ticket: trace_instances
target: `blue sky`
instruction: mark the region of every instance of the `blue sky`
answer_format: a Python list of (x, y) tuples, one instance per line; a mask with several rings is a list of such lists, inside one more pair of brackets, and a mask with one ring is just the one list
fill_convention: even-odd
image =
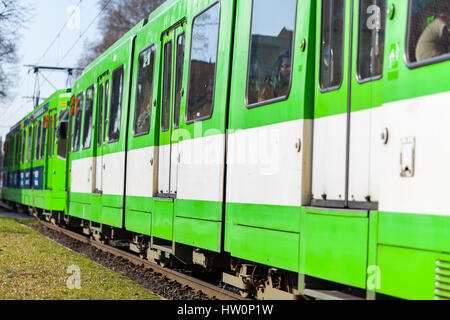
[[(29, 14), (30, 18), (25, 23), (26, 28), (22, 31), (19, 43), (18, 42), (20, 61), (16, 67), (19, 74), (17, 85), (13, 90), (15, 99), (7, 103), (0, 104), (0, 135), (4, 139), (11, 126), (33, 110), (33, 103), (29, 100), (21, 98), (25, 96), (32, 96), (35, 78), (33, 72), (28, 73), (28, 69), (21, 66), (25, 64), (37, 64), (47, 66), (54, 66), (58, 64), (63, 67), (75, 67), (86, 41), (93, 41), (98, 37), (97, 30), (98, 18), (63, 61), (63, 58), (68, 50), (86, 29), (100, 11), (97, 5), (97, 0), (82, 0), (78, 12), (73, 10), (81, 0), (21, 0), (23, 4), (31, 9)], [(51, 72), (44, 72), (43, 76), (48, 79), (49, 83), (40, 75), (41, 97), (49, 97), (57, 89), (66, 88), (67, 73)], [(64, 25), (66, 26), (52, 46), (44, 56), (43, 55)]]

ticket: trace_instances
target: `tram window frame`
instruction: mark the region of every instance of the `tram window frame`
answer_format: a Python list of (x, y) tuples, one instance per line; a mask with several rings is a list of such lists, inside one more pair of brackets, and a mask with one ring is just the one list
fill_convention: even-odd
[[(156, 44), (152, 44), (141, 51), (138, 58), (138, 70), (136, 82), (137, 82), (136, 89), (134, 108), (133, 133), (133, 137), (139, 137), (144, 136), (149, 134), (151, 125), (153, 102), (154, 96), (155, 78), (156, 56)], [(151, 75), (152, 81), (151, 80), (150, 105), (150, 113), (148, 117), (149, 125), (148, 130), (136, 133), (137, 131), (137, 122), (140, 115), (138, 116), (137, 111), (142, 112), (141, 103), (140, 99), (142, 94), (139, 94), (139, 88), (141, 77), (143, 82), (150, 79), (144, 79), (144, 75), (143, 73), (145, 68), (141, 64), (141, 57), (148, 51), (150, 51), (150, 63), (147, 67), (152, 67)], [(138, 103), (140, 108), (137, 110)]]
[[(336, 91), (342, 87), (344, 79), (345, 69), (345, 47), (344, 45), (346, 37), (346, 32), (345, 28), (347, 20), (345, 0), (341, 0), (343, 1), (343, 9), (342, 26), (343, 24), (342, 32), (343, 36), (342, 40), (341, 53), (341, 75), (340, 80), (338, 85), (327, 87), (323, 87), (322, 82), (322, 75), (323, 55), (323, 51), (322, 42), (324, 34), (323, 35), (324, 27), (323, 29), (324, 17), (324, 1), (322, 1), (321, 11), (320, 37), (320, 41), (319, 43), (320, 47), (319, 52), (320, 50), (319, 71), (319, 91), (322, 93), (326, 93)], [(334, 0), (329, 0), (332, 1)]]
[(48, 124), (49, 122), (48, 127), (49, 137), (48, 142), (49, 140), (48, 147), (48, 158), (53, 158), (53, 153), (52, 155), (54, 139), (53, 138), (53, 115), (51, 115)]
[(42, 120), (38, 120), (37, 123), (37, 129), (35, 138), (36, 140), (34, 151), (34, 160), (40, 160), (39, 155), (40, 157), (40, 146), (41, 140), (42, 124)]
[(110, 79), (107, 79), (105, 82), (104, 92), (105, 98), (104, 110), (103, 119), (103, 135), (102, 137), (103, 141), (103, 145), (107, 140), (107, 136), (108, 130), (107, 132), (107, 127), (109, 127), (109, 122), (108, 124), (109, 118), (108, 119), (109, 113), (110, 103), (109, 99), (110, 95)]
[(17, 167), (19, 166), (20, 158), (21, 141), (21, 137), (20, 132), (19, 132), (15, 134), (15, 145), (16, 145), (15, 149), (14, 166)]
[(58, 114), (56, 112), (53, 117), (53, 134), (52, 151), (52, 159), (55, 155), (55, 152), (57, 140), (57, 127), (58, 129), (57, 122), (58, 124), (57, 118)]
[(9, 140), (8, 149), (9, 153), (8, 158), (8, 169), (11, 170), (12, 170), (13, 166), (13, 162), (14, 146), (14, 137), (12, 136), (10, 136)]
[(22, 166), (23, 165), (25, 160), (25, 151), (27, 132), (27, 128), (25, 127), (22, 133), (22, 139), (21, 154), (21, 158), (20, 162)]
[[(111, 81), (112, 82), (111, 87), (111, 102), (109, 106), (108, 129), (108, 137), (107, 139), (109, 144), (117, 142), (120, 140), (121, 132), (122, 119), (123, 101), (124, 90), (125, 78), (125, 65), (123, 64), (118, 67), (113, 71)], [(112, 126), (113, 122), (112, 120), (113, 112), (113, 105), (117, 102), (117, 108), (115, 108), (115, 113), (116, 117), (118, 115), (120, 120), (118, 129), (117, 134), (117, 138), (111, 138), (112, 132)], [(115, 91), (115, 77), (120, 73), (120, 79), (118, 88), (118, 92)], [(116, 96), (117, 93), (119, 99), (115, 102)], [(114, 118), (115, 121), (117, 118)]]
[[(220, 1), (216, 1), (195, 16), (192, 21), (191, 26), (191, 41), (190, 46), (188, 74), (187, 91), (185, 113), (185, 121), (186, 125), (189, 125), (211, 119), (213, 115), (215, 103), (215, 98), (217, 78), (217, 69), (219, 54), (219, 49), (220, 39), (222, 6)], [(202, 116), (197, 118), (189, 119), (189, 98), (191, 95), (191, 85), (192, 65), (192, 61), (193, 41), (195, 21), (202, 15), (208, 11), (216, 6), (217, 5), (219, 9), (218, 20), (218, 24), (216, 50), (216, 60), (214, 68), (213, 88), (212, 97), (212, 101), (210, 110), (209, 115)]]
[[(74, 112), (73, 131), (73, 137), (71, 146), (72, 148), (72, 152), (76, 152), (80, 151), (81, 145), (81, 132), (82, 118), (84, 107), (84, 92), (80, 92), (77, 96), (75, 104)], [(77, 138), (78, 136), (78, 143), (75, 143)], [(77, 128), (78, 126), (79, 130), (77, 132)]]
[[(59, 136), (58, 135), (56, 150), (56, 156), (62, 160), (66, 160), (67, 158), (68, 144), (70, 140), (69, 133), (69, 123), (70, 123), (69, 119), (70, 111), (66, 109), (67, 110), (62, 110), (59, 114), (59, 122), (58, 126), (55, 126), (55, 133), (57, 130), (59, 135), (60, 126), (61, 126), (64, 121), (67, 125), (66, 126), (66, 135), (65, 139), (63, 139)], [(63, 145), (62, 141), (66, 141)], [(63, 154), (59, 153), (63, 151)], [(56, 115), (55, 118), (56, 120)], [(62, 146), (64, 147), (59, 147)]]
[[(45, 123), (49, 123), (44, 119), (40, 120), (43, 121), (42, 129), (41, 142), (40, 159), (44, 159), (45, 157), (45, 152), (47, 141), (47, 130), (45, 127)], [(47, 125), (48, 127), (48, 124)]]
[(31, 159), (32, 141), (33, 143), (32, 135), (33, 131), (33, 127), (31, 124), (28, 128), (28, 139), (26, 161), (26, 163), (29, 163)]
[[(94, 85), (92, 85), (86, 89), (86, 97), (84, 103), (83, 123), (82, 130), (82, 138), (81, 140), (82, 150), (86, 150), (91, 147), (93, 128), (94, 101), (95, 89)], [(88, 110), (88, 100), (91, 103), (90, 110)], [(91, 98), (89, 98), (89, 92), (91, 89)], [(87, 120), (90, 122), (87, 124)], [(88, 125), (88, 128), (85, 126)], [(89, 119), (86, 118), (89, 117)]]
[[(183, 88), (183, 80), (185, 63), (186, 51), (186, 32), (183, 32), (178, 35), (176, 41), (175, 69), (174, 103), (174, 108), (173, 123), (174, 129), (180, 129), (180, 124), (181, 108), (183, 96), (182, 92)], [(183, 39), (182, 44), (180, 44), (180, 39)], [(181, 62), (181, 69), (179, 67), (180, 65), (177, 63)], [(182, 52), (180, 55), (180, 48), (182, 48)]]
[[(450, 60), (450, 52), (446, 54), (438, 56), (428, 59), (421, 61), (417, 61), (417, 57), (415, 62), (410, 61), (409, 52), (411, 34), (412, 18), (412, 2), (415, 0), (408, 0), (407, 22), (405, 40), (404, 56), (403, 56), (406, 66), (411, 70), (431, 65), (443, 62)], [(414, 47), (417, 48), (417, 43)], [(425, 30), (425, 29), (421, 31), (423, 32)]]
[(102, 146), (103, 132), (103, 128), (104, 122), (103, 124), (104, 114), (104, 93), (105, 89), (104, 87), (104, 83), (102, 83), (98, 86), (97, 95), (97, 120), (97, 128), (96, 132), (97, 138), (97, 147), (101, 147)]
[(171, 39), (164, 44), (163, 57), (163, 64), (162, 71), (163, 75), (162, 82), (163, 90), (162, 94), (161, 115), (161, 132), (165, 132), (169, 131), (170, 127), (170, 119), (172, 96), (172, 75), (173, 60), (172, 62), (173, 44)]
[(259, 102), (253, 103), (248, 103), (250, 76), (251, 71), (252, 45), (253, 28), (254, 16), (255, 0), (252, 0), (250, 27), (249, 42), (247, 62), (246, 84), (245, 95), (245, 104), (247, 109), (251, 109), (268, 105), (288, 100), (292, 90), (293, 82), (293, 71), (295, 47), (295, 43), (297, 27), (297, 12), (299, 7), (298, 0), (296, 2), (294, 17), (294, 28), (292, 36), (291, 51), (290, 53), (291, 57), (291, 70), (289, 88), (287, 94)]
[[(359, 0), (359, 6), (358, 29), (358, 45), (357, 54), (356, 75), (357, 83), (362, 84), (379, 80), (383, 78), (384, 70), (384, 62), (385, 64), (384, 53), (387, 47), (384, 47), (381, 53), (381, 72), (379, 75), (371, 76), (364, 78), (361, 77), (360, 63), (361, 59), (361, 43), (362, 45), (361, 38), (361, 21), (365, 13), (362, 12), (362, 2), (366, 0)], [(381, 25), (384, 26), (384, 44), (385, 46), (386, 34), (386, 28), (387, 16), (386, 12), (387, 4), (387, 0), (383, 0), (385, 1), (384, 8), (385, 9), (381, 8), (381, 20), (384, 16), (384, 21), (381, 21)]]

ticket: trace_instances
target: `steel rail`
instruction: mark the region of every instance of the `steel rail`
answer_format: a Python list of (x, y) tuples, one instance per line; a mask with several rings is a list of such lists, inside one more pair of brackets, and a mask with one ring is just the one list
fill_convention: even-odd
[(165, 268), (157, 264), (147, 260), (145, 260), (130, 253), (90, 239), (88, 236), (82, 235), (41, 220), (38, 220), (40, 224), (52, 230), (62, 233), (71, 238), (86, 244), (89, 244), (101, 250), (126, 259), (136, 265), (142, 265), (147, 268), (150, 268), (154, 271), (160, 273), (168, 278), (177, 282), (184, 286), (188, 286), (197, 291), (201, 291), (209, 297), (214, 297), (219, 300), (245, 300), (242, 296), (228, 291), (224, 289), (211, 284), (176, 271)]

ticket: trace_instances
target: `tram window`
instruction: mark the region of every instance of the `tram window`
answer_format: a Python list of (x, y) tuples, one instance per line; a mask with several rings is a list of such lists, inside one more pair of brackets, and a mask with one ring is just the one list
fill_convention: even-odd
[(17, 166), (19, 166), (20, 153), (21, 147), (21, 136), (18, 132), (18, 134), (16, 134), (16, 141), (15, 158), (14, 165)]
[(39, 160), (40, 150), (41, 137), (42, 125), (42, 121), (39, 121), (38, 123), (38, 127), (36, 136), (36, 140), (34, 156), (34, 160)]
[(9, 144), (9, 148), (8, 146), (9, 152), (8, 160), (9, 166), (8, 164), (9, 169), (12, 169), (13, 165), (13, 161), (14, 147), (14, 138), (12, 137), (10, 137)]
[(406, 55), (409, 63), (421, 62), (433, 59), (431, 62), (450, 58), (450, 1), (446, 0), (411, 0), (409, 8), (409, 18), (407, 34), (407, 46)]
[(46, 140), (46, 136), (47, 130), (43, 124), (41, 140), (41, 142), (40, 159), (43, 159), (45, 155)]
[(51, 158), (52, 158), (53, 144), (54, 143), (53, 136), (53, 116), (51, 116), (49, 122), (48, 126), (49, 134), (48, 154), (48, 157)]
[(72, 144), (72, 151), (74, 152), (78, 151), (80, 147), (81, 127), (81, 123), (83, 107), (83, 93), (80, 93), (77, 97), (75, 111), (74, 132)]
[(187, 107), (186, 120), (189, 123), (198, 120), (202, 120), (210, 118), (212, 114), (214, 101), (214, 93), (219, 31), (220, 13), (220, 4), (217, 3), (194, 19), (193, 24), (190, 64), (189, 86)]
[(162, 131), (166, 131), (169, 130), (170, 122), (170, 115), (171, 93), (172, 66), (172, 42), (170, 41), (165, 44), (164, 49), (164, 61), (163, 84), (163, 98), (161, 112), (162, 112), (161, 125)]
[(52, 152), (52, 158), (54, 155), (55, 151), (55, 147), (57, 139), (57, 114), (55, 113), (53, 121), (53, 135)]
[(98, 109), (97, 130), (97, 146), (101, 146), (102, 144), (102, 135), (103, 119), (104, 99), (104, 85), (103, 83), (99, 85), (98, 94)]
[(150, 128), (151, 113), (153, 97), (154, 75), (155, 51), (155, 46), (153, 45), (139, 54), (139, 67), (136, 94), (135, 108), (134, 125), (134, 136), (144, 135), (148, 133)]
[(32, 132), (33, 127), (34, 126), (30, 125), (28, 131), (28, 136), (27, 151), (26, 162), (29, 163), (31, 159), (31, 155), (32, 141)]
[[(63, 159), (66, 159), (67, 145), (67, 135), (69, 119), (69, 112), (66, 110), (64, 110), (60, 112), (59, 119), (60, 119), (59, 123), (58, 132), (57, 153), (58, 156)], [(56, 127), (56, 121), (55, 122), (55, 129)], [(56, 120), (56, 116), (55, 115), (55, 120)]]
[(108, 137), (108, 142), (115, 142), (119, 140), (120, 136), (121, 117), (122, 105), (123, 85), (124, 67), (122, 66), (114, 70), (112, 77), (112, 87), (111, 100), (109, 120)]
[(181, 103), (182, 93), (183, 69), (184, 65), (185, 47), (185, 33), (183, 33), (177, 37), (177, 42), (176, 65), (176, 69), (175, 78), (176, 76), (175, 85), (175, 95), (174, 116), (174, 128), (179, 128), (180, 114)]
[(12, 154), (14, 146), (14, 140), (11, 136), (8, 141), (8, 168), (11, 169), (12, 167)]
[(386, 9), (386, 0), (360, 0), (359, 27), (359, 36), (358, 63), (357, 74), (360, 81), (379, 78), (382, 74), (383, 68), (385, 35)]
[(83, 140), (82, 145), (83, 145), (83, 149), (87, 149), (91, 146), (92, 126), (93, 105), (94, 93), (94, 86), (90, 86), (86, 91), (86, 98), (84, 112), (83, 136)]
[(107, 80), (105, 84), (105, 97), (104, 116), (104, 120), (105, 118), (103, 129), (103, 142), (107, 141), (106, 140), (106, 135), (107, 121), (109, 105), (109, 80)]
[(336, 89), (341, 86), (343, 74), (343, 55), (344, 37), (345, 31), (344, 27), (345, 17), (345, 2), (342, 0), (323, 0), (322, 5), (321, 47), (320, 71), (319, 80), (321, 90), (328, 91)]
[(297, 0), (292, 0), (280, 1), (278, 2), (270, 0), (253, 0), (251, 33), (246, 97), (248, 106), (274, 99), (287, 97), (290, 91), (292, 75), (292, 70), (291, 66), (293, 61), (292, 56), (296, 16)]
[(25, 156), (25, 152), (26, 140), (27, 132), (26, 128), (25, 128), (22, 134), (22, 140), (21, 157), (21, 164), (24, 164)]
[(22, 156), (23, 154), (24, 137), (23, 132), (18, 134), (19, 143), (19, 147), (18, 158), (17, 165), (23, 164)]

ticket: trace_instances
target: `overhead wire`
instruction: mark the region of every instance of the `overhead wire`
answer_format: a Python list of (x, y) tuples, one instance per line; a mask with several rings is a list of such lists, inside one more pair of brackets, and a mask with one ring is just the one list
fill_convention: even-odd
[(58, 33), (49, 46), (42, 55), (36, 63), (37, 66), (39, 63), (45, 56), (55, 43), (69, 22), (71, 18), (72, 18), (76, 11), (76, 8), (79, 8), (83, 0), (80, 0), (77, 5), (76, 5), (74, 10), (73, 13), (72, 13), (64, 24), (62, 28), (60, 29)]
[(112, 1), (113, 0), (109, 0), (103, 7), (97, 15), (91, 22), (87, 27), (80, 35), (79, 37), (74, 43), (67, 51), (63, 57), (57, 64), (58, 67), (64, 60), (68, 55), (71, 51), (77, 44), (90, 28), (93, 24), (108, 6)]

